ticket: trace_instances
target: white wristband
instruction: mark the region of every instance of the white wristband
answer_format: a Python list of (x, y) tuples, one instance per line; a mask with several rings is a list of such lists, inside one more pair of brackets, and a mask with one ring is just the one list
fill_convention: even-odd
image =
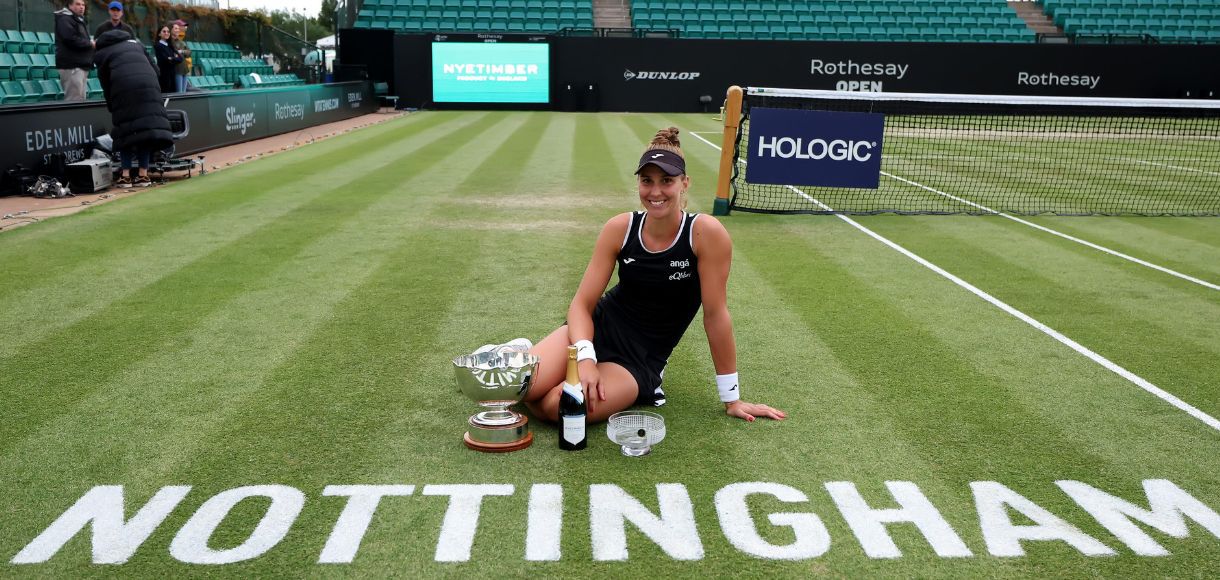
[(592, 360), (596, 363), (597, 361), (596, 355), (593, 344), (590, 340), (577, 340), (574, 344), (577, 350), (577, 361)]
[(722, 403), (727, 403), (736, 401), (740, 399), (739, 378), (739, 374), (735, 372), (730, 374), (716, 375), (716, 381), (720, 399)]

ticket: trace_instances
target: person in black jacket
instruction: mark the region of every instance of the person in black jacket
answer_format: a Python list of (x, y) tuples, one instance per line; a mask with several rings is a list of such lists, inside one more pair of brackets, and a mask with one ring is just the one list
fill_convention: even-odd
[(97, 50), (94, 59), (108, 108), (112, 116), (112, 129), (113, 149), (119, 152), (123, 170), (131, 170), (136, 158), (139, 162), (138, 176), (122, 175), (116, 184), (121, 187), (129, 187), (133, 184), (143, 187), (151, 185), (147, 172), (152, 152), (168, 148), (174, 143), (170, 123), (163, 104), (157, 70), (153, 68), (142, 45), (124, 30), (111, 30), (97, 39)]
[(68, 6), (54, 13), (55, 19), (56, 65), (66, 101), (84, 100), (86, 96), (86, 81), (88, 72), (92, 67), (94, 44), (89, 35), (85, 18), (85, 0), (69, 0)]
[(177, 25), (173, 25), (173, 29), (168, 25), (161, 27), (154, 46), (159, 72), (159, 84), (163, 93), (169, 93), (176, 92), (176, 82), (175, 77), (177, 64), (183, 61), (183, 55), (173, 47), (171, 34), (177, 30)]
[(109, 19), (98, 26), (93, 37), (97, 38), (101, 36), (106, 32), (116, 29), (121, 29), (127, 32), (134, 38), (136, 37), (135, 32), (130, 25), (123, 22), (124, 9), (122, 3), (117, 1), (113, 1), (108, 4)]

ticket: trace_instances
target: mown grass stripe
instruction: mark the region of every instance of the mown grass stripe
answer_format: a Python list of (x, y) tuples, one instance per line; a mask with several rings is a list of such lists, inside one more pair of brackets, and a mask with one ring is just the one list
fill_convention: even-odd
[[(109, 384), (99, 393), (81, 404), (81, 408), (112, 408), (105, 416), (131, 415), (121, 426), (149, 420), (157, 422), (162, 433), (173, 434), (173, 441), (149, 442), (138, 466), (105, 453), (73, 467), (83, 470), (94, 469), (103, 472), (126, 471), (135, 479), (162, 477), (186, 462), (181, 459), (194, 453), (221, 419), (238, 411), (257, 389), (276, 363), (292, 355), (293, 349), (329, 315), (334, 305), (379, 267), (384, 267), (386, 255), (370, 249), (396, 246), (408, 232), (417, 231), (428, 212), (416, 212), (419, 198), (402, 187), (395, 194), (376, 201), (336, 231), (313, 241), (271, 273), (266, 281), (240, 295), (201, 322), (182, 348), (164, 350)], [(46, 455), (49, 440), (56, 453), (80, 452), (84, 449), (68, 449), (65, 434), (75, 431), (85, 437), (77, 443), (85, 449), (94, 441), (87, 434), (106, 430), (107, 423), (91, 427), (69, 423), (46, 426), (35, 444), (43, 446), (36, 455)], [(159, 391), (164, 406), (152, 417), (135, 402), (149, 392)], [(209, 399), (200, 413), (199, 401)], [(299, 301), (300, 294), (312, 297), (307, 301)], [(419, 177), (437, 177), (422, 172)]]
[[(1220, 357), (1220, 308), (1207, 300), (1191, 296), (1206, 289), (1176, 291), (1169, 280), (1160, 281), (1107, 268), (1084, 248), (1039, 239), (1034, 232), (1012, 231), (996, 223), (989, 232), (988, 221), (964, 231), (919, 219), (898, 224), (901, 235), (895, 235), (886, 227), (878, 228), (925, 258), (971, 279), (973, 283), (1004, 302), (1016, 305), (1039, 320), (1089, 345), (1091, 349), (1158, 385), (1163, 385), (1208, 414), (1220, 413), (1220, 398), (1216, 398), (1217, 379), (1207, 363)], [(1167, 312), (1158, 307), (1168, 301), (1179, 306)]]
[(614, 152), (607, 140), (603, 118), (597, 115), (587, 114), (576, 114), (576, 123), (571, 152), (573, 170), (569, 180), (570, 186), (574, 191), (589, 192), (620, 192), (621, 188), (616, 187), (622, 183), (621, 169), (606, 161), (614, 158)]
[[(17, 366), (13, 373), (0, 376), (0, 389), (17, 393), (10, 418), (0, 429), (0, 450), (7, 450), (32, 428), (63, 413), (103, 383), (158, 350), (169, 347), (201, 319), (223, 305), (312, 240), (332, 230), (392, 190), (378, 186), (410, 174), (414, 166), (389, 167), (361, 177), (364, 187), (354, 187), (351, 196), (328, 195), (299, 207), (271, 223), (224, 246), (72, 326), (18, 350), (18, 354), (5, 359), (6, 366), (20, 360), (34, 360), (37, 355), (44, 364), (36, 368)], [(444, 158), (456, 144), (467, 143), (505, 117), (486, 115), (454, 138), (435, 142), (417, 151), (414, 157), (424, 163)]]
[[(37, 247), (41, 256), (65, 265), (74, 257), (86, 259), (99, 249), (97, 242), (109, 235), (125, 243), (142, 243), (147, 228), (160, 229), (198, 219), (210, 211), (221, 210), (240, 204), (267, 191), (246, 187), (246, 182), (278, 164), (292, 167), (281, 185), (309, 181), (326, 172), (333, 164), (360, 156), (361, 152), (348, 147), (352, 135), (342, 135), (326, 141), (227, 169), (162, 187), (145, 195), (135, 196), (92, 208), (88, 211), (52, 219), (4, 233), (5, 244), (0, 247), (0, 260), (16, 265), (28, 259), (30, 247)], [(376, 136), (374, 146), (389, 146), (446, 119), (422, 115), (368, 129)], [(194, 211), (184, 212), (179, 204), (188, 198)], [(46, 240), (54, 240), (55, 244), (45, 244)], [(73, 236), (61, 235), (70, 230)]]
[[(257, 398), (247, 401), (245, 412), (228, 416), (217, 431), (226, 441), (208, 448), (178, 471), (198, 472), (201, 478), (220, 472), (234, 478), (261, 477), (260, 470), (278, 471), (284, 463), (295, 466), (288, 482), (308, 489), (325, 485), (337, 470), (377, 478), (377, 471), (414, 466), (437, 469), (414, 458), (404, 465), (401, 455), (382, 457), (378, 437), (389, 424), (397, 424), (392, 436), (396, 441), (411, 433), (422, 437), (431, 430), (423, 420), (397, 426), (398, 417), (427, 409), (441, 396), (450, 395), (449, 407), (466, 408), (452, 386), (452, 372), (443, 373), (446, 380), (414, 384), (414, 376), (422, 369), (430, 369), (438, 352), (445, 352), (446, 338), (435, 331), (448, 312), (457, 308), (456, 296), (468, 287), (484, 294), (482, 263), (496, 264), (506, 274), (517, 269), (499, 250), (509, 249), (483, 228), (455, 229), (440, 227), (416, 229), (409, 241), (393, 249), (371, 278), (340, 304), (324, 331), (313, 334), (295, 354), (276, 368)], [(484, 165), (472, 171), (463, 183), (431, 191), (434, 199), (453, 199), (482, 194), (482, 167), (509, 168), (504, 156), (528, 154), (544, 120), (535, 118), (529, 130), (521, 129), (491, 153), (458, 147), (449, 162), (459, 159), (465, 164), (485, 157)], [(336, 514), (325, 511), (308, 511), (297, 524), (307, 538), (324, 537)], [(290, 563), (310, 558), (319, 548), (307, 542), (269, 556), (271, 566), (282, 557)], [(268, 464), (251, 465), (233, 461), (245, 455), (275, 458)], [(422, 223), (434, 223), (449, 211), (443, 206), (422, 216)], [(329, 444), (304, 453), (301, 440), (325, 440)], [(497, 143), (497, 136), (483, 136), (480, 146)], [(449, 173), (446, 162), (434, 167), (441, 176)], [(517, 302), (517, 292), (504, 295), (507, 302)], [(302, 391), (315, 394), (302, 401)], [(530, 238), (516, 232), (502, 235)], [(523, 284), (535, 284), (527, 278), (518, 278)], [(461, 430), (462, 419), (450, 426)]]
[[(103, 237), (94, 241), (100, 252), (88, 261), (70, 260), (64, 265), (58, 256), (47, 256), (43, 269), (56, 272), (35, 277), (27, 273), (25, 279), (12, 281), (12, 288), (24, 287), (6, 298), (12, 315), (0, 319), (0, 357), (13, 355), (14, 351), (55, 331), (75, 323), (113, 301), (130, 294), (237, 237), (252, 231), (331, 191), (325, 188), (303, 188), (293, 185), (271, 185), (266, 193), (227, 209), (207, 212), (201, 217), (181, 224), (167, 225), (160, 231), (150, 229), (139, 243), (108, 243)], [(452, 125), (447, 123), (404, 137), (402, 142), (393, 148), (385, 148), (362, 159), (339, 162), (324, 174), (325, 180), (337, 188), (356, 180), (369, 171), (400, 163), (401, 157), (465, 124), (459, 121)], [(352, 172), (351, 165), (362, 161), (367, 169)], [(218, 196), (232, 190), (217, 189)], [(191, 214), (180, 207), (178, 213)]]
[(1133, 255), (1145, 257), (1150, 260), (1184, 272), (1193, 273), (1207, 280), (1220, 280), (1220, 238), (1213, 245), (1186, 233), (1201, 221), (1201, 232), (1220, 231), (1216, 218), (1108, 218), (1088, 219), (1053, 217), (1046, 216), (1030, 218), (1033, 222), (1088, 239), (1098, 240), (1105, 245)]
[(987, 207), (902, 177), (882, 171), (883, 175), (963, 203), (976, 209), (995, 214), (1009, 220), (1085, 246), (1139, 265), (1144, 266), (1195, 284), (1214, 290), (1220, 290), (1220, 286), (1163, 266), (1126, 254), (1042, 225)]

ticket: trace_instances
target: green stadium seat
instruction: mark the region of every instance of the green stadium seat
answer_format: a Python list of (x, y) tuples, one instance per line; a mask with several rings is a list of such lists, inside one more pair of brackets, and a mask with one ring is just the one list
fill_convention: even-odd
[(14, 80), (14, 70), (15, 63), (12, 55), (6, 52), (0, 52), (0, 81)]
[(39, 31), (36, 33), (44, 49), (43, 54), (54, 54), (54, 44), (55, 46), (54, 36), (51, 32)]
[(23, 53), (16, 53), (11, 55), (13, 61), (11, 78), (15, 81), (27, 80), (31, 78), (32, 61), (28, 55)]
[(37, 81), (43, 92), (43, 100), (58, 100), (62, 99), (64, 94), (59, 80), (44, 79), (44, 80)]
[(37, 99), (39, 95), (34, 95), (32, 99), (26, 93), (20, 81), (0, 81), (0, 87), (4, 90), (6, 97), (6, 103), (20, 103), (31, 102)]

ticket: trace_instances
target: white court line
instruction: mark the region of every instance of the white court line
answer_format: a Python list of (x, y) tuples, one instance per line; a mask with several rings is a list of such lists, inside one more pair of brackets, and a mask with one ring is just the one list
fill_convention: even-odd
[[(1201, 421), (1215, 430), (1220, 431), (1220, 420), (1189, 404), (1128, 370), (1002, 301), (864, 226), (847, 216), (840, 214), (833, 214), (860, 231), (882, 243), (1018, 319), (1037, 329), (1084, 356), (1182, 411)], [(785, 186), (811, 202), (828, 211), (833, 209), (792, 186)], [(696, 137), (718, 150), (722, 148), (693, 133)]]
[(1162, 167), (1178, 170), (1192, 172), (1201, 173), (1213, 176), (1220, 176), (1220, 173), (1186, 167), (1134, 159), (1123, 159), (1127, 161), (1133, 161), (1137, 163)]
[(1070, 235), (987, 207), (916, 182), (882, 171), (882, 174), (894, 179), (923, 189), (971, 206), (1023, 224), (1028, 226), (1132, 262), (1203, 286), (1211, 289), (1220, 291), (1220, 286), (1126, 254)]
[[(990, 213), (1021, 223), (1025, 225), (1135, 263), (1182, 279), (1220, 292), (1220, 286), (1156, 264), (1123, 253), (1017, 217), (982, 205), (887, 172), (881, 171), (883, 175)], [(719, 150), (720, 148), (692, 131), (692, 135)], [(1132, 160), (1153, 165), (1163, 164)], [(1186, 168), (1178, 168), (1194, 171), (1208, 172)], [(1177, 168), (1173, 166), (1164, 165), (1166, 167)]]

